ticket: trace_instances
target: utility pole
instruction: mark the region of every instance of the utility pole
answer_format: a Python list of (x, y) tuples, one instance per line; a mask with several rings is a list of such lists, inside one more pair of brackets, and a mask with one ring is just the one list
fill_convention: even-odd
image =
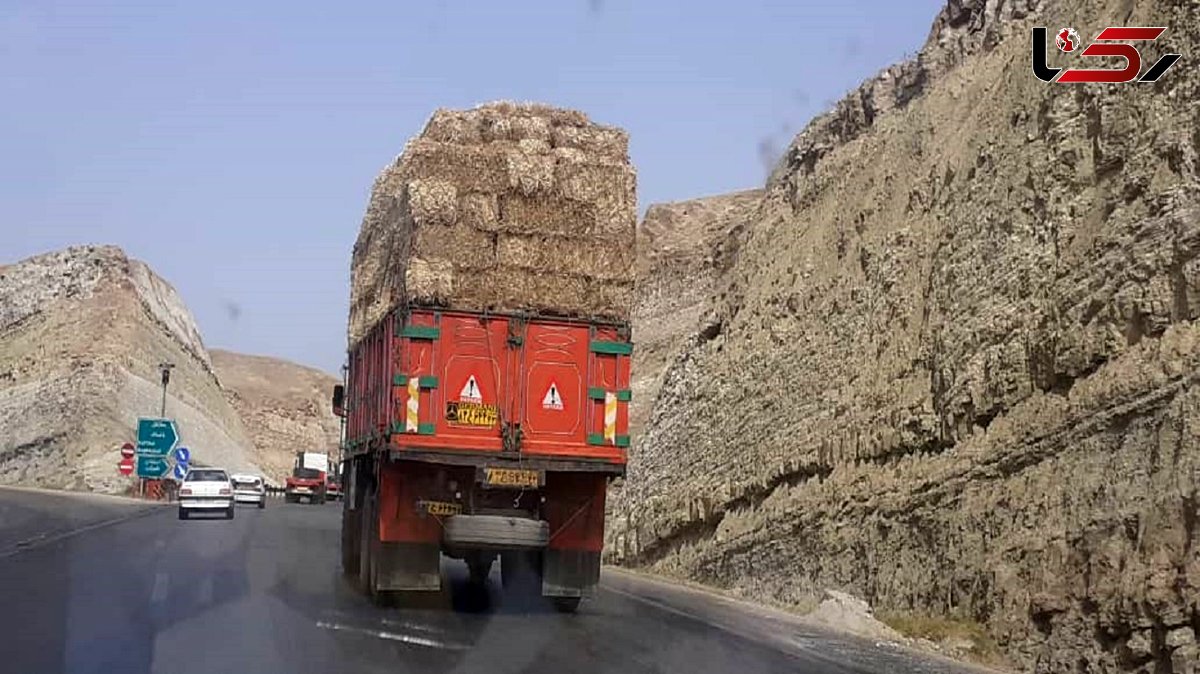
[(162, 395), (162, 399), (160, 413), (160, 417), (165, 418), (165, 412), (167, 389), (169, 383), (171, 370), (173, 369), (175, 365), (169, 362), (163, 362), (158, 365), (161, 371)]

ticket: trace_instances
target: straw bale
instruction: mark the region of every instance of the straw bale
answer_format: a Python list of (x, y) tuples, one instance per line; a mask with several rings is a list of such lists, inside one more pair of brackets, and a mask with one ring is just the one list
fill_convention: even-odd
[(480, 114), (480, 127), (482, 140), (486, 143), (492, 143), (500, 141), (508, 141), (512, 139), (513, 133), (512, 121), (509, 117), (490, 111), (486, 111)]
[(486, 231), (497, 231), (499, 221), (499, 208), (497, 196), (493, 194), (470, 193), (461, 196), (458, 209), (460, 222), (467, 225)]
[(423, 228), (452, 225), (457, 220), (457, 206), (458, 202), (457, 191), (454, 184), (444, 180), (428, 179), (417, 179), (409, 182), (407, 188), (408, 206), (414, 225), (418, 228)]
[(462, 274), (458, 275), (455, 297), (456, 305), (463, 304), (479, 309), (498, 311), (521, 311), (570, 316), (580, 316), (589, 314), (587, 282), (583, 277), (566, 275), (540, 274), (518, 269), (499, 268), (474, 274)]
[(414, 229), (411, 255), (428, 260), (444, 260), (453, 264), (455, 268), (472, 269), (485, 269), (495, 266), (497, 260), (495, 234), (483, 231), (465, 223), (460, 222), (449, 226), (418, 227)]
[(551, 152), (551, 147), (549, 142), (543, 139), (531, 138), (524, 138), (517, 141), (517, 146), (521, 152), (528, 154), (547, 154)]
[(548, 148), (552, 135), (552, 127), (548, 118), (540, 117), (516, 117), (511, 120), (512, 135), (511, 140), (537, 140), (546, 142)]
[(464, 111), (438, 110), (428, 120), (420, 136), (408, 142), (403, 153), (377, 177), (353, 253), (349, 336), (354, 342), (393, 307), (404, 302), (452, 306), (469, 309), (522, 310), (551, 315), (600, 316), (628, 320), (631, 299), (636, 220), (636, 176), (628, 163), (626, 134), (618, 129), (591, 126), (584, 114), (543, 105), (500, 102)]
[(475, 107), (477, 111), (494, 111), (509, 117), (541, 117), (547, 119), (551, 126), (587, 126), (592, 123), (585, 113), (577, 110), (562, 108), (534, 102), (527, 102), (497, 101)]
[(625, 160), (628, 156), (628, 134), (623, 130), (613, 127), (593, 125), (584, 127), (560, 126), (552, 129), (552, 145), (556, 148), (569, 148), (578, 149), (592, 155), (600, 155)]
[(554, 185), (556, 161), (552, 155), (532, 155), (517, 151), (509, 151), (507, 155), (508, 187), (517, 191), (526, 196), (548, 193), (553, 189)]
[(636, 174), (630, 166), (621, 164), (564, 161), (560, 158), (556, 166), (555, 177), (556, 195), (568, 200), (589, 204), (595, 211), (595, 233), (602, 236), (621, 237), (633, 237), (636, 227)]
[(529, 197), (515, 193), (498, 196), (500, 218), (496, 225), (499, 231), (507, 233), (556, 235), (563, 236), (586, 236), (596, 234), (596, 208), (591, 204), (550, 197)]
[(404, 296), (409, 302), (424, 305), (448, 306), (453, 299), (455, 288), (455, 274), (452, 264), (446, 260), (427, 259), (419, 257), (412, 257), (407, 260), (407, 266), (404, 272)]
[(518, 268), (540, 273), (575, 274), (597, 279), (625, 281), (631, 282), (634, 277), (634, 247), (632, 239), (626, 240), (592, 237), (525, 236), (521, 235), (501, 234), (498, 239), (496, 249), (496, 260), (503, 267)]
[(630, 319), (635, 301), (635, 286), (633, 281), (623, 281), (601, 280), (589, 280), (587, 305), (591, 316), (607, 318), (613, 320), (626, 321)]
[(415, 139), (408, 144), (400, 161), (400, 168), (406, 176), (442, 180), (453, 183), (459, 192), (499, 193), (509, 189), (509, 166), (507, 150), (500, 148), (492, 148), (485, 145), (469, 146), (419, 139)]
[(480, 115), (474, 111), (459, 111), (444, 109), (438, 109), (432, 115), (419, 136), (429, 140), (466, 145), (476, 145), (483, 142)]

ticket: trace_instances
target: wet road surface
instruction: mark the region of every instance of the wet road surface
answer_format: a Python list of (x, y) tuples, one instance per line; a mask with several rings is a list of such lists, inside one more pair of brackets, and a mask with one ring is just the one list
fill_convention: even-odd
[[(536, 598), (509, 596), (500, 591), (497, 564), (486, 590), (471, 589), (462, 563), (443, 560), (446, 591), (423, 608), (379, 608), (356, 593), (340, 573), (338, 555), (340, 505), (285, 504), (273, 499), (264, 510), (242, 505), (234, 519), (177, 520), (172, 506), (95, 512), (92, 524), (78, 516), (78, 503), (59, 506), (82, 532), (0, 550), (0, 647), (6, 672), (289, 672), (442, 672), (535, 673), (738, 672), (803, 672), (825, 674), (872, 672), (968, 672), (954, 664), (804, 626), (789, 616), (606, 568), (601, 590), (574, 615), (559, 614)], [(0, 490), (0, 512), (25, 512), (24, 530), (9, 537), (29, 539), (29, 528), (53, 521), (56, 505), (43, 502), (20, 506), (25, 496)], [(48, 520), (27, 514), (34, 510), (49, 511)]]

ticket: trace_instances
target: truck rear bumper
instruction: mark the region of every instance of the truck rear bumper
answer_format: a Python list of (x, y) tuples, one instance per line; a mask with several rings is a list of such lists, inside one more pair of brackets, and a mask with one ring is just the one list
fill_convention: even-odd
[(438, 464), (468, 466), (483, 466), (550, 471), (600, 473), (618, 477), (625, 476), (626, 464), (606, 460), (581, 458), (555, 458), (526, 455), (518, 457), (486, 452), (453, 450), (435, 451), (393, 448), (390, 452), (390, 460), (395, 461), (413, 461)]
[(458, 515), (447, 518), (442, 540), (449, 549), (544, 549), (549, 543), (549, 523), (543, 520), (493, 515)]

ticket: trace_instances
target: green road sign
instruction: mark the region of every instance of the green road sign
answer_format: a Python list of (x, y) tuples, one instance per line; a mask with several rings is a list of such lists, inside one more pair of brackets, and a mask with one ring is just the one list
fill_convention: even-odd
[(139, 457), (167, 457), (175, 446), (178, 440), (178, 436), (175, 422), (170, 419), (148, 418), (140, 418), (138, 422), (137, 443), (137, 453)]
[(164, 458), (143, 455), (137, 457), (137, 473), (138, 477), (145, 478), (157, 479), (165, 477), (171, 470), (171, 465), (169, 461)]

